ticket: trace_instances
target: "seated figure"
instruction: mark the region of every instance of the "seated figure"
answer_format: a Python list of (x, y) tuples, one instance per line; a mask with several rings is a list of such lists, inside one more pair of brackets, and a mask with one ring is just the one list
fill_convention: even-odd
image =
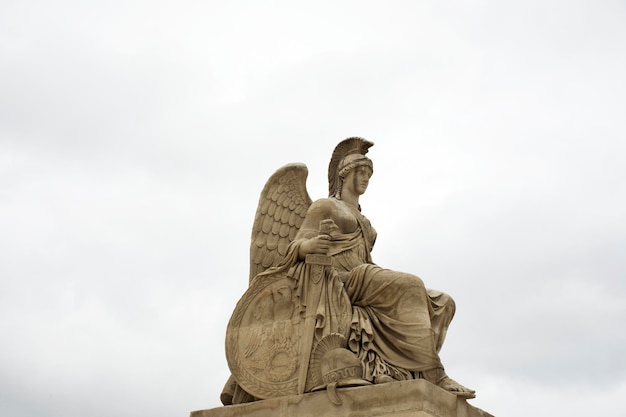
[[(221, 398), (225, 404), (243, 402), (271, 396), (254, 381), (254, 353), (264, 344), (273, 346), (261, 356), (274, 358), (266, 365), (258, 365), (259, 373), (275, 379), (280, 389), (299, 378), (299, 393), (310, 390), (315, 383), (304, 384), (311, 358), (310, 352), (326, 335), (340, 333), (345, 337), (345, 345), (359, 360), (362, 366), (362, 378), (372, 383), (386, 383), (408, 379), (423, 378), (460, 397), (474, 398), (474, 391), (463, 386), (446, 375), (438, 354), (455, 311), (455, 304), (451, 297), (441, 292), (426, 289), (421, 279), (411, 274), (385, 269), (373, 263), (371, 253), (377, 235), (369, 221), (361, 212), (359, 198), (367, 189), (374, 163), (365, 155), (373, 144), (361, 138), (352, 137), (339, 143), (333, 153), (328, 171), (329, 197), (312, 202), (306, 191), (306, 168), (302, 165), (289, 165), (278, 171), (268, 182), (262, 193), (253, 228), (251, 251), (251, 284), (248, 297), (242, 298), (230, 323), (227, 338), (227, 356), (233, 374)], [(314, 284), (313, 271), (307, 263), (310, 256), (320, 256), (329, 259), (322, 284)], [(270, 317), (271, 327), (260, 325), (264, 317)], [(305, 317), (314, 317), (313, 324), (306, 324)], [(272, 309), (263, 308), (271, 298)], [(295, 332), (303, 336), (294, 338), (288, 335)], [(229, 355), (228, 350), (242, 352)], [(245, 309), (256, 312), (246, 315)], [(286, 348), (290, 343), (296, 348)]]

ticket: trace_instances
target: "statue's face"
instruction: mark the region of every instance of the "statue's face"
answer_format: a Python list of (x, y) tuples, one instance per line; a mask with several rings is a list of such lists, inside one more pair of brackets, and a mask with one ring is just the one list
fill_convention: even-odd
[(348, 173), (348, 174), (344, 180), (344, 187), (346, 186), (350, 187), (355, 194), (360, 195), (364, 194), (366, 192), (369, 182), (369, 180), (372, 174), (372, 170), (367, 166), (359, 166)]

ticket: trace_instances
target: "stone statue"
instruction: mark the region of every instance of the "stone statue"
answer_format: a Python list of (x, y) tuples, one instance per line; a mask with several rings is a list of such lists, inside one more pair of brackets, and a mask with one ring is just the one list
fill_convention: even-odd
[(473, 398), (475, 393), (447, 376), (438, 354), (455, 311), (455, 303), (446, 293), (426, 289), (421, 279), (414, 275), (382, 268), (372, 261), (371, 252), (377, 233), (361, 211), (359, 197), (366, 192), (374, 163), (365, 155), (374, 144), (357, 136), (341, 141), (333, 152), (328, 171), (329, 197), (312, 202), (306, 189), (307, 167), (301, 164), (290, 164), (278, 170), (268, 181), (262, 191), (253, 227), (250, 257), (250, 286), (236, 307), (228, 327), (226, 342), (227, 358), (232, 375), (222, 394), (222, 402), (226, 405), (326, 389), (330, 400), (337, 405), (341, 402), (334, 389), (343, 386), (389, 383), (413, 379), (424, 379), (461, 398)]

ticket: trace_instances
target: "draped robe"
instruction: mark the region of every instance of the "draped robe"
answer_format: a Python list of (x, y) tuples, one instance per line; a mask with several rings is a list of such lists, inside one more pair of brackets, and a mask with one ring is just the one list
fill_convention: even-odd
[[(352, 304), (352, 321), (348, 347), (357, 354), (364, 367), (366, 379), (372, 380), (383, 373), (399, 380), (414, 378), (417, 372), (442, 367), (438, 354), (455, 311), (455, 304), (451, 297), (442, 292), (426, 289), (421, 279), (414, 275), (382, 268), (371, 261), (371, 250), (376, 238), (376, 233), (369, 220), (358, 211), (350, 209), (341, 211), (353, 215), (358, 225), (352, 233), (333, 233), (330, 252), (333, 267), (338, 273), (346, 275), (344, 289)], [(291, 245), (283, 264), (291, 264), (294, 279), (298, 279), (299, 262), (296, 255), (303, 240), (297, 237)], [(336, 199), (325, 199), (335, 205), (348, 206)]]

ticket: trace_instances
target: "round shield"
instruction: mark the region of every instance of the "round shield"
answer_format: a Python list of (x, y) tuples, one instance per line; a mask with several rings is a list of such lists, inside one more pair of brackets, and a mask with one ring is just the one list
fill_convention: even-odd
[[(241, 387), (250, 394), (261, 399), (298, 394), (299, 380), (305, 370), (300, 367), (307, 366), (312, 346), (302, 346), (311, 342), (311, 338), (302, 337), (307, 332), (314, 333), (315, 327), (305, 319), (306, 308), (299, 302), (297, 295), (296, 281), (282, 272), (257, 276), (239, 301), (228, 324), (226, 339), (226, 353), (228, 364), (233, 375)], [(337, 329), (330, 329), (348, 334), (351, 316), (351, 306), (344, 292), (338, 296), (343, 300), (341, 311), (333, 312), (331, 321), (340, 322)], [(338, 287), (324, 284), (320, 299), (322, 303), (329, 296), (323, 292)]]

